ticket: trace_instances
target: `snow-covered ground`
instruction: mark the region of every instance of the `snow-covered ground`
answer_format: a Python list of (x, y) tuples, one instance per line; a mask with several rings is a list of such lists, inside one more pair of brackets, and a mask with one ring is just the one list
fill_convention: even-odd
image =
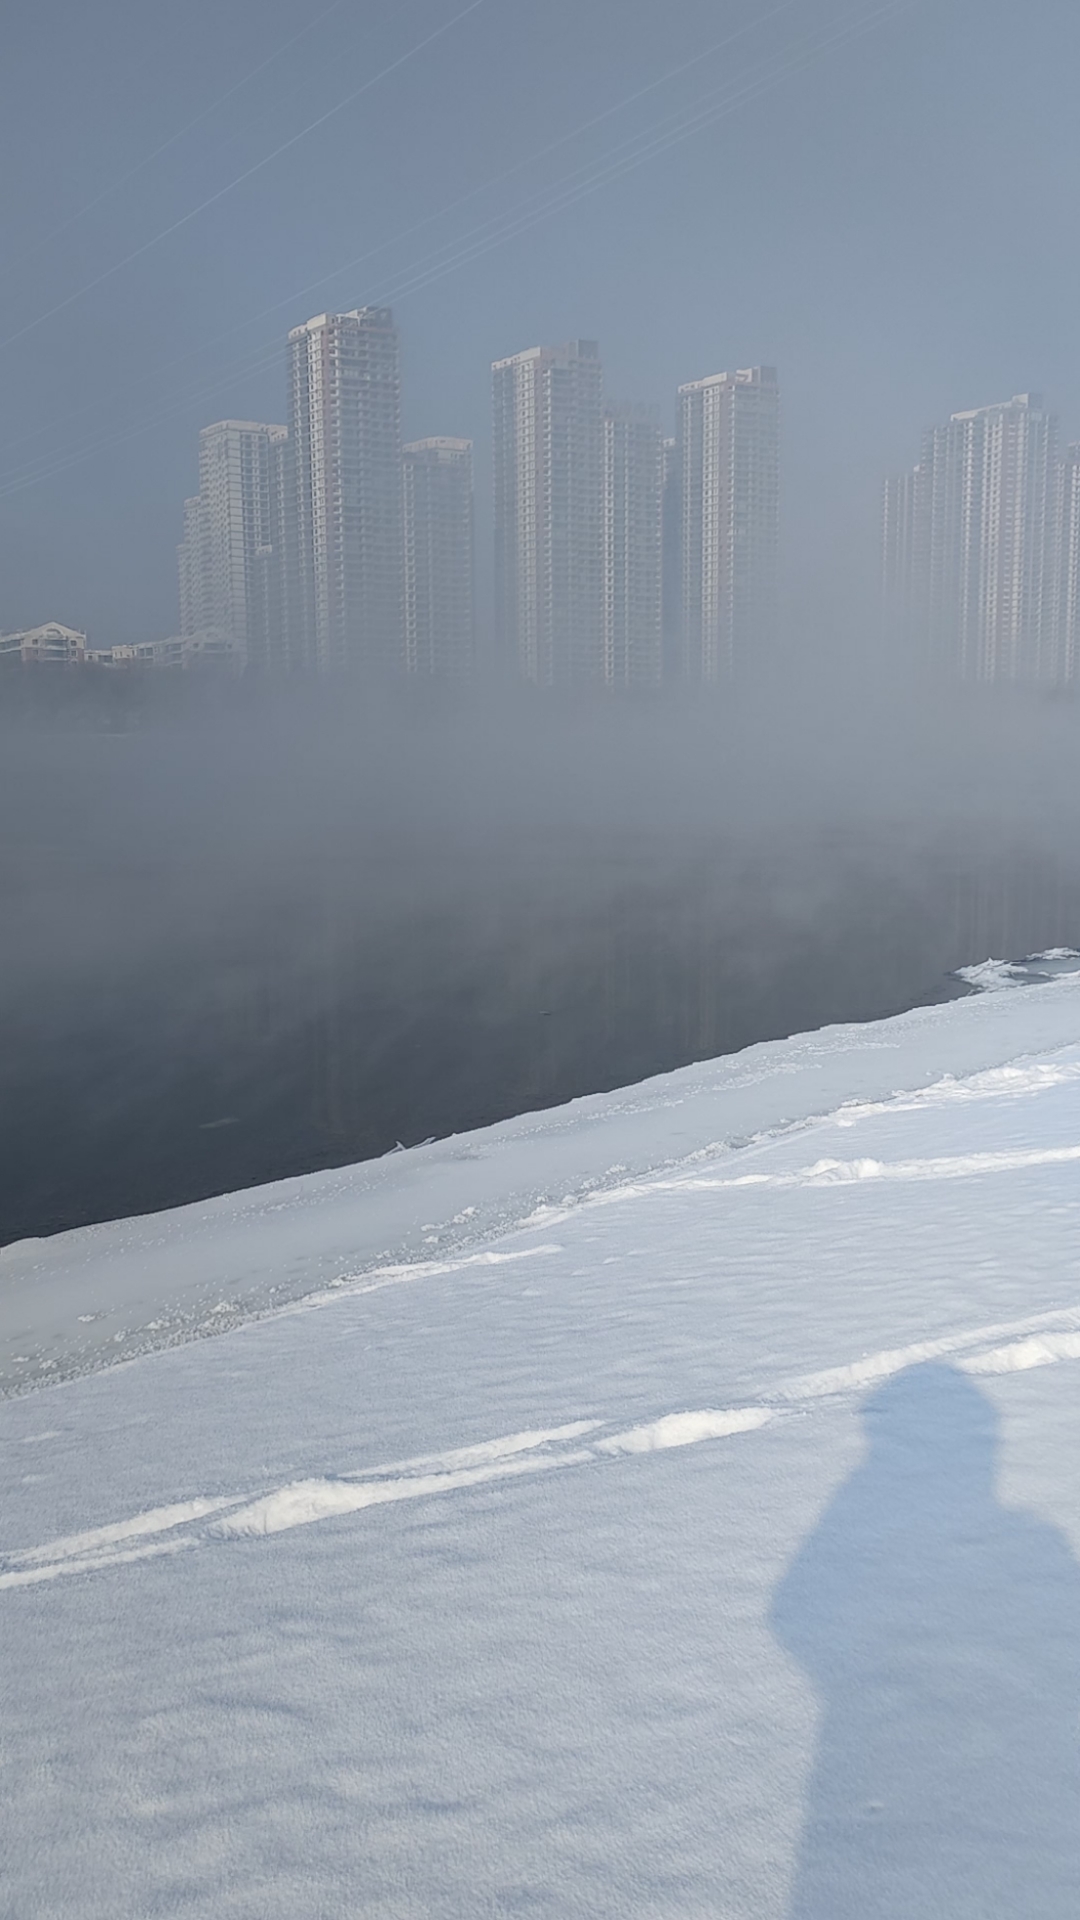
[(363, 1167), (9, 1250), (0, 1260), (5, 1374), (0, 1609), (5, 1916), (466, 1920), (509, 1914), (587, 1920), (1076, 1920), (1080, 1876), (1080, 975), (1065, 973), (869, 1026), (810, 1035)]

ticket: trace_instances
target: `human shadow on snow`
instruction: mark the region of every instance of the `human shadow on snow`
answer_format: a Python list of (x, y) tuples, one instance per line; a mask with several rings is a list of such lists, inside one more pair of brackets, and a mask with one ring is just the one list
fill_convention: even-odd
[(874, 1393), (865, 1404), (868, 1455), (834, 1500), (777, 1589), (770, 1622), (778, 1639), (806, 1671), (818, 1695), (821, 1719), (789, 1914), (792, 1920), (1075, 1920), (1080, 1908), (1080, 1569), (1060, 1532), (1028, 1514), (1002, 1508), (995, 1492), (997, 1421), (993, 1407), (968, 1378), (946, 1365), (912, 1367)]

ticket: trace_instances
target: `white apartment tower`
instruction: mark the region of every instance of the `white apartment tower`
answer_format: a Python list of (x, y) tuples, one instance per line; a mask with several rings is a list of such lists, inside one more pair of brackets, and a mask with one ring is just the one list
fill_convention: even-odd
[(474, 665), (472, 442), (465, 439), (431, 438), (407, 444), (403, 450), (404, 517), (404, 637), (406, 670), (411, 674), (453, 678), (469, 674)]
[(603, 557), (603, 679), (612, 686), (657, 686), (663, 677), (662, 577), (665, 458), (664, 440), (660, 423), (643, 410), (608, 408), (603, 417), (604, 478)]
[(1073, 443), (1067, 447), (1059, 475), (1057, 522), (1058, 566), (1057, 616), (1056, 642), (1053, 665), (1055, 681), (1059, 684), (1074, 683), (1080, 673), (1080, 444)]
[(184, 538), (179, 548), (181, 636), (215, 633), (230, 642), (245, 665), (270, 671), (284, 665), (283, 582), (285, 530), (284, 470), (287, 430), (283, 426), (225, 419), (202, 430), (199, 439), (199, 494), (184, 503)]
[(926, 434), (918, 468), (886, 483), (884, 521), (884, 589), (887, 630), (908, 643), (927, 664), (967, 681), (1053, 681), (1060, 676), (1059, 643), (1063, 610), (1059, 560), (1062, 502), (1056, 423), (1036, 395), (1022, 394), (1002, 403), (959, 413)]
[(682, 571), (681, 528), (681, 480), (678, 439), (673, 436), (663, 440), (662, 561), (662, 612), (664, 667), (664, 679), (679, 679), (682, 665), (681, 579)]
[(909, 472), (891, 477), (885, 484), (882, 523), (882, 574), (883, 608), (887, 634), (901, 636), (909, 630), (925, 586), (925, 556), (922, 551), (920, 518), (922, 471), (918, 466)]
[(196, 495), (185, 500), (183, 511), (183, 538), (177, 549), (179, 584), (180, 634), (189, 634), (200, 630), (203, 595), (202, 527), (201, 498)]
[(525, 679), (547, 686), (604, 679), (604, 434), (601, 400), (601, 367), (596, 342), (579, 340), (560, 347), (531, 349), (493, 365), (496, 619), (498, 644), (517, 661)]
[(288, 335), (290, 403), (290, 617), (298, 629), (305, 661), (321, 672), (399, 669), (403, 663), (403, 524), (399, 354), (396, 330), (389, 308), (361, 308), (347, 313), (318, 315)]
[(756, 367), (717, 374), (679, 388), (679, 462), (681, 530), (681, 616), (685, 673), (691, 680), (714, 682), (755, 666), (773, 642), (776, 618), (778, 539), (778, 391), (775, 368)]

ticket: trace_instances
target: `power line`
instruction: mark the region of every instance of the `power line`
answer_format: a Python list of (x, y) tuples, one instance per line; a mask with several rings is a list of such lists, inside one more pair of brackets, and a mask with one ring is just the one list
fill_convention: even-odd
[[(785, 49), (781, 59), (769, 62), (758, 76), (716, 96), (717, 90), (613, 147), (602, 161), (569, 175), (519, 210), (484, 223), (464, 235), (447, 258), (443, 247), (404, 270), (405, 275), (372, 299), (372, 304), (387, 304), (420, 290), (584, 198), (707, 125), (738, 109), (828, 50), (867, 31), (887, 17), (908, 10), (917, 0), (888, 0), (886, 4), (811, 39), (798, 50)], [(188, 392), (148, 421), (67, 455), (58, 455), (42, 473), (14, 477), (0, 489), (0, 499), (80, 463), (95, 452), (135, 438), (203, 398), (260, 373), (282, 349), (278, 338), (241, 357), (234, 370)]]
[(347, 96), (196, 206), (59, 302), (0, 341), (0, 350), (9, 347), (98, 287), (195, 219), (325, 124), (445, 34), (484, 4), (484, 0), (470, 0), (468, 5)]
[[(444, 220), (463, 205), (569, 144), (683, 74), (729, 48), (748, 33), (791, 11), (800, 0), (782, 0), (767, 13), (749, 20), (733, 32), (666, 71), (628, 95), (463, 194), (445, 206), (425, 216), (286, 297), (212, 336), (209, 340), (139, 377), (134, 386), (142, 385), (179, 366), (215, 344), (300, 301), (435, 222)], [(8, 452), (49, 430), (36, 427), (4, 444)], [(63, 425), (103, 404), (96, 398), (75, 411), (65, 411)]]
[[(601, 160), (568, 175), (515, 210), (478, 225), (456, 242), (419, 259), (370, 303), (390, 304), (426, 287), (578, 202), (762, 95), (827, 52), (866, 33), (889, 18), (910, 10), (918, 0), (886, 0), (885, 4), (804, 41), (800, 47), (783, 49), (781, 57), (767, 62), (757, 76), (711, 93), (618, 143)], [(65, 471), (102, 450), (128, 442), (204, 398), (262, 372), (282, 350), (277, 337), (244, 356), (229, 373), (184, 394), (151, 419), (65, 455), (58, 455), (40, 472), (13, 476), (0, 489), (2, 499)]]
[(281, 44), (185, 124), (59, 224), (37, 240), (22, 258), (23, 263), (32, 258), (42, 249), (117, 192), (173, 146), (177, 144), (260, 74), (341, 7), (345, 0), (332, 0), (330, 4), (298, 31)]
[(829, 34), (820, 36), (785, 60), (768, 64), (765, 72), (716, 97), (715, 92), (613, 147), (603, 161), (571, 174), (513, 212), (484, 222), (461, 237), (447, 259), (444, 247), (405, 271), (412, 276), (371, 297), (371, 304), (386, 304), (404, 297), (581, 200), (703, 128), (734, 111), (835, 46), (858, 37), (889, 16), (909, 9), (917, 0), (887, 0), (882, 6)]

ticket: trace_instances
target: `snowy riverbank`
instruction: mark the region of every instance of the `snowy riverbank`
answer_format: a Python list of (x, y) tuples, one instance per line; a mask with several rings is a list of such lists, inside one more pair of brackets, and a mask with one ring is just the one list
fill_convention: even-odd
[[(1072, 1920), (1080, 1858), (1080, 976), (788, 1041), (369, 1165), (9, 1250), (3, 1257), (6, 1373), (15, 1386), (96, 1367), (0, 1407), (4, 1481), (0, 1610), (6, 1658), (3, 1746), (11, 1912), (48, 1916), (403, 1916), (799, 1920), (923, 1914)], [(180, 1343), (101, 1367), (158, 1339)]]

